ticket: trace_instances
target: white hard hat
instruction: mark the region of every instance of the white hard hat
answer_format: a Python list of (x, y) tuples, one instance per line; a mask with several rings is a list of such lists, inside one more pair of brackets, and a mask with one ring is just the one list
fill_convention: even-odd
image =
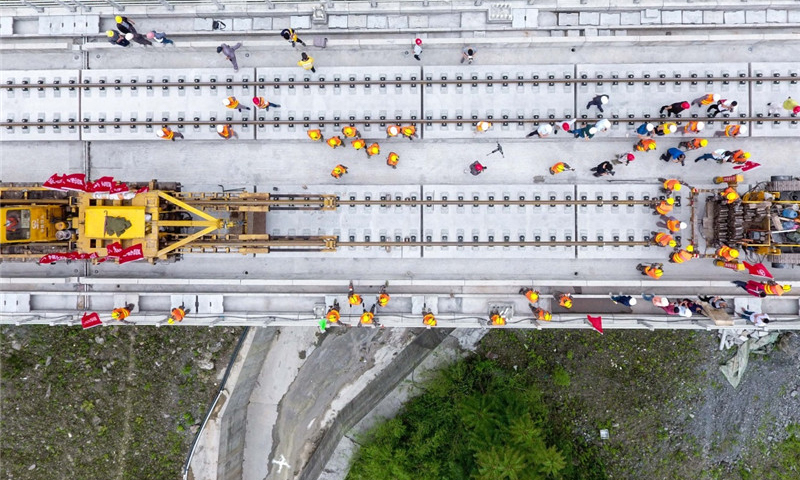
[(600, 128), (607, 128), (611, 126), (611, 122), (607, 119), (601, 119), (596, 123), (595, 127)]
[(159, 130), (155, 133), (157, 133), (157, 136), (162, 138), (166, 136), (165, 132), (163, 130)]
[(547, 124), (545, 124), (540, 127), (541, 128), (543, 133), (546, 134), (547, 134), (551, 133), (553, 129), (551, 125)]
[(669, 301), (664, 297), (656, 297), (657, 299), (658, 300), (654, 299), (654, 305), (660, 307), (664, 307), (668, 305)]
[(696, 127), (697, 131), (700, 131), (704, 129), (705, 125), (705, 123), (701, 121), (698, 121)]
[(713, 94), (712, 97), (713, 101), (717, 102), (718, 101), (720, 100), (721, 96), (718, 94)]
[(596, 134), (598, 129), (595, 127), (591, 127), (588, 132), (591, 136), (592, 135)]
[(746, 134), (748, 131), (748, 127), (746, 125), (742, 125), (740, 128), (740, 133), (742, 134)]
[(654, 125), (651, 123), (647, 123), (645, 126), (647, 131), (653, 131), (654, 129)]
[(135, 36), (131, 33), (127, 33), (125, 36), (125, 39), (128, 40), (132, 40), (134, 37)]
[(631, 306), (633, 306), (637, 304), (637, 302), (636, 298), (631, 298), (630, 303)]
[(224, 98), (223, 100), (223, 104), (226, 106), (230, 105), (232, 103), (230, 99), (228, 98)]
[(223, 133), (225, 126), (223, 125), (218, 125), (216, 128), (217, 132), (219, 133)]
[(670, 133), (674, 133), (677, 129), (677, 125), (673, 124), (669, 124), (666, 128)]
[(610, 98), (606, 95), (602, 95), (600, 99), (602, 105), (608, 103), (609, 99)]
[(681, 222), (679, 226), (681, 230), (682, 229), (686, 229), (688, 226), (686, 222)]

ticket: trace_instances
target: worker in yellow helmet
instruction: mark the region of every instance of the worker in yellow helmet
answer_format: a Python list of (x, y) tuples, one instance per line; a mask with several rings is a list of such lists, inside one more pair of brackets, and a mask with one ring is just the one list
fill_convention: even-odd
[(677, 243), (671, 235), (663, 232), (657, 232), (653, 231), (655, 232), (651, 232), (653, 242), (657, 245), (664, 247), (673, 247), (677, 246)]
[(367, 157), (369, 158), (373, 156), (378, 155), (380, 152), (380, 148), (378, 143), (373, 143), (366, 149)]
[(126, 318), (130, 316), (131, 312), (134, 307), (134, 304), (127, 304), (123, 307), (115, 308), (111, 314), (112, 319), (124, 322)]
[(400, 131), (403, 136), (413, 141), (413, 138), (417, 137), (416, 131), (416, 127), (413, 125), (407, 125), (409, 126), (405, 126), (401, 127)]
[(348, 172), (348, 167), (345, 166), (341, 164), (337, 164), (332, 170), (330, 175), (336, 179), (342, 178), (341, 177)]
[(525, 296), (531, 304), (536, 303), (539, 299), (539, 291), (534, 290), (530, 288), (520, 288), (519, 293)]
[(351, 125), (347, 125), (349, 126), (345, 126), (342, 130), (343, 135), (347, 138), (354, 138), (359, 137), (361, 136), (359, 131), (353, 126)]
[(722, 198), (729, 204), (733, 203), (741, 198), (735, 188), (729, 186), (728, 188), (721, 192)]
[(729, 247), (725, 245), (723, 245), (715, 252), (716, 256), (717, 256), (729, 262), (735, 261), (739, 256), (740, 254), (738, 250), (734, 248)]
[(388, 156), (387, 157), (387, 165), (391, 166), (392, 168), (396, 169), (399, 161), (399, 156), (398, 154), (394, 152), (390, 152)]
[(504, 326), (507, 322), (505, 318), (501, 316), (498, 308), (494, 308), (490, 313), (490, 317), (489, 324), (492, 326)]
[(681, 182), (676, 179), (662, 179), (658, 179), (663, 182), (662, 185), (662, 189), (669, 194), (670, 193), (676, 191), (680, 191), (682, 187)]
[(123, 34), (127, 34), (130, 33), (136, 35), (137, 32), (134, 26), (135, 22), (123, 16), (117, 15), (115, 18), (116, 26), (118, 31)]
[(356, 139), (351, 141), (351, 146), (356, 150), (358, 150), (366, 148), (366, 142), (364, 139), (360, 138), (356, 138)]
[(679, 148), (684, 148), (687, 150), (693, 150), (703, 148), (708, 145), (708, 139), (696, 138), (679, 143)]
[(529, 307), (533, 314), (535, 320), (546, 321), (552, 321), (552, 314), (544, 309), (537, 307), (529, 303)]
[(179, 307), (173, 308), (168, 319), (168, 324), (173, 324), (176, 322), (181, 322), (189, 311), (189, 309), (186, 309), (184, 305), (182, 305)]
[(356, 294), (354, 290), (354, 286), (352, 280), (349, 285), (348, 300), (351, 307), (354, 306), (361, 305), (363, 301), (360, 295)]
[(326, 142), (330, 147), (334, 149), (339, 147), (342, 146), (342, 139), (338, 136), (334, 136), (326, 140)]
[(638, 264), (636, 268), (640, 271), (642, 275), (648, 276), (654, 279), (660, 279), (663, 275), (663, 263), (654, 263), (649, 265), (642, 264)]
[(376, 322), (374, 318), (375, 311), (376, 305), (373, 304), (369, 312), (364, 305), (363, 308), (363, 312), (359, 320), (359, 327), (363, 326), (376, 327)]
[(328, 323), (340, 325), (340, 308), (338, 300), (334, 300), (333, 304), (328, 310), (325, 318)]
[(576, 170), (564, 162), (558, 162), (549, 168), (550, 175), (556, 175), (565, 171), (574, 171)]
[(324, 138), (320, 130), (318, 129), (311, 129), (313, 130), (308, 130), (307, 133), (308, 137), (313, 141), (320, 141), (324, 140)]
[(560, 306), (567, 309), (571, 309), (573, 305), (573, 298), (571, 294), (567, 293), (562, 293), (558, 295), (559, 305)]
[(389, 302), (391, 297), (387, 292), (387, 288), (388, 282), (381, 287), (377, 301), (378, 306), (385, 307)]
[(430, 309), (423, 309), (423, 324), (427, 327), (429, 328), (437, 326), (437, 321)]
[(655, 208), (654, 214), (663, 215), (665, 216), (673, 210), (675, 201), (673, 197), (668, 197), (660, 202)]
[(687, 262), (693, 258), (700, 256), (694, 251), (694, 247), (691, 245), (689, 245), (685, 248), (673, 253), (670, 257), (670, 262), (673, 263), (678, 263), (678, 264)]

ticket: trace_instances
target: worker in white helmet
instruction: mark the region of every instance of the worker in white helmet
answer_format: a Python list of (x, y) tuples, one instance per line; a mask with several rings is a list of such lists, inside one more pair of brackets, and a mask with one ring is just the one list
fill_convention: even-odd
[(528, 134), (526, 137), (538, 136), (539, 138), (543, 138), (548, 136), (552, 133), (557, 133), (551, 125), (546, 123), (544, 123), (539, 125), (537, 129)]
[(603, 105), (607, 104), (609, 100), (609, 96), (604, 94), (595, 96), (592, 100), (588, 102), (586, 107), (588, 111), (593, 105), (602, 113), (604, 112)]

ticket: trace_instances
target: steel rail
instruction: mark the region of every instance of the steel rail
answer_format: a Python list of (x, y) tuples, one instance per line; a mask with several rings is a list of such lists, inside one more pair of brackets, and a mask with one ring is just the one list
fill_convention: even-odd
[(149, 81), (141, 82), (135, 81), (85, 82), (50, 83), (40, 82), (16, 83), (8, 82), (0, 87), (8, 90), (21, 89), (71, 89), (142, 88), (233, 87), (248, 87), (261, 88), (281, 86), (330, 86), (339, 87), (343, 85), (366, 86), (408, 85), (415, 86), (423, 83), (427, 86), (438, 85), (456, 85), (468, 83), (478, 85), (491, 85), (498, 83), (504, 86), (511, 84), (565, 84), (580, 83), (584, 84), (621, 83), (646, 83), (719, 82), (789, 82), (798, 83), (798, 75), (782, 76), (705, 76), (695, 75), (687, 77), (640, 77), (618, 76), (591, 78), (565, 76), (561, 78), (547, 76), (543, 78), (523, 78), (500, 74), (497, 78), (479, 78), (463, 74), (454, 78), (441, 78), (435, 79), (431, 77), (404, 79), (380, 77), (376, 80), (370, 79), (359, 80), (350, 78), (310, 80), (306, 76), (295, 80), (282, 80), (270, 81), (262, 79), (255, 80), (219, 81)]
[(413, 241), (385, 241), (379, 242), (351, 241), (340, 241), (336, 243), (336, 248), (349, 247), (467, 247), (555, 247), (624, 246), (641, 246), (654, 245), (653, 242), (641, 241), (493, 241), (455, 242), (447, 241), (435, 242)]
[[(658, 200), (652, 199), (648, 200), (614, 199), (568, 199), (564, 200), (542, 199), (477, 199), (442, 199), (438, 200), (430, 199), (412, 199), (374, 198), (376, 199), (346, 200), (337, 199), (334, 206), (371, 206), (375, 204), (393, 206), (397, 205), (408, 206), (443, 206), (484, 205), (535, 206), (544, 205), (548, 206), (581, 204), (582, 205), (605, 205), (609, 204), (630, 206), (637, 205), (654, 205)], [(321, 207), (325, 205), (324, 201), (307, 200), (303, 199), (293, 200), (277, 200), (266, 199), (256, 202), (232, 201), (188, 201), (187, 204), (197, 207), (213, 206), (217, 207), (238, 206), (271, 206), (290, 207), (297, 206), (301, 207), (316, 206)]]

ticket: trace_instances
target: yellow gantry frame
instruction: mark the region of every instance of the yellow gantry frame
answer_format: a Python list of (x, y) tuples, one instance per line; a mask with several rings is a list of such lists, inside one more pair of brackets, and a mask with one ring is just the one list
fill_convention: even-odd
[(173, 243), (158, 251), (155, 255), (159, 258), (164, 258), (169, 253), (219, 229), (225, 228), (228, 224), (222, 219), (218, 219), (162, 191), (158, 191), (158, 196), (166, 201), (179, 207), (204, 219), (205, 220), (160, 220), (153, 222), (154, 230), (161, 226), (168, 227), (185, 227), (202, 228), (202, 229), (177, 242)]

